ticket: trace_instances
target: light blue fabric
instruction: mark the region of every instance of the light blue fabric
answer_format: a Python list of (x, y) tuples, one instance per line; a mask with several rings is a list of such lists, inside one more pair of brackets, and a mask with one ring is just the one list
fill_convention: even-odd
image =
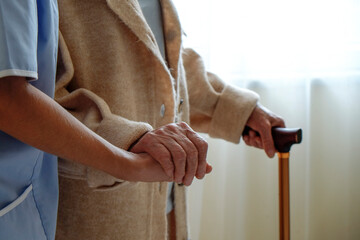
[[(58, 194), (57, 169), (57, 161), (56, 157), (29, 146), (0, 131), (0, 240), (32, 240), (55, 239), (55, 234)], [(0, 77), (11, 76), (23, 76), (29, 79), (33, 85), (51, 97), (54, 93), (58, 37), (58, 13), (56, 0), (0, 0)]]
[(35, 1), (0, 1), (0, 17), (1, 23), (0, 28), (0, 44), (1, 42), (0, 51), (0, 77), (8, 75), (24, 75), (37, 78), (37, 63), (36, 59), (37, 39), (37, 9)]

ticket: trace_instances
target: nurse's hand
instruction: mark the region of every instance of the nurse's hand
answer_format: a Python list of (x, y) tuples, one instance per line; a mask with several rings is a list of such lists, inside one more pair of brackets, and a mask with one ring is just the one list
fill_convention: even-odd
[(127, 156), (128, 163), (125, 174), (121, 175), (126, 177), (123, 179), (127, 181), (140, 182), (165, 182), (163, 181), (171, 182), (172, 178), (167, 175), (159, 163), (147, 153), (141, 153), (137, 154), (128, 152), (128, 158)]
[(174, 123), (166, 125), (145, 134), (131, 147), (130, 151), (134, 153), (147, 153), (159, 163), (167, 175), (169, 177), (174, 181), (189, 186), (192, 182), (194, 177), (201, 179), (212, 170), (211, 166), (206, 162), (206, 158), (208, 146), (207, 142), (198, 134), (191, 129), (186, 123), (182, 122), (183, 123)]

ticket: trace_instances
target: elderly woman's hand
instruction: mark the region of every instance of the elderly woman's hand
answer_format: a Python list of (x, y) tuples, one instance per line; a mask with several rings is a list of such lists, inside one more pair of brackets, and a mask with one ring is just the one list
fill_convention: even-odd
[(189, 186), (192, 182), (194, 177), (201, 179), (212, 170), (211, 166), (206, 162), (206, 158), (208, 146), (207, 142), (198, 134), (189, 127), (186, 123), (182, 122), (183, 123), (176, 123), (168, 124), (145, 134), (133, 145), (129, 151), (136, 153), (147, 153), (161, 165), (166, 174), (176, 182)]
[(273, 127), (286, 127), (283, 119), (264, 107), (259, 103), (255, 108), (247, 121), (246, 126), (247, 131), (245, 131), (243, 135), (243, 139), (247, 145), (259, 148), (264, 149), (266, 153), (269, 157), (273, 157), (276, 151), (273, 140), (271, 131)]

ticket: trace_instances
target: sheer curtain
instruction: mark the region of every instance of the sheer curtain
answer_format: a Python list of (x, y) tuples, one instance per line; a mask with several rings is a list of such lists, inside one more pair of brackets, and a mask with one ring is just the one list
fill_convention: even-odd
[[(302, 144), (293, 146), (290, 157), (291, 240), (360, 240), (360, 46), (360, 1), (356, 0), (204, 0), (175, 0), (186, 35), (185, 46), (194, 48), (203, 56), (208, 69), (232, 84), (254, 90), (261, 95), (261, 103), (284, 118), (288, 127), (302, 127), (304, 136)], [(208, 138), (209, 144), (208, 160), (214, 165), (214, 172), (203, 181), (196, 181), (189, 189), (190, 232), (193, 240), (249, 240), (278, 239), (278, 184), (277, 159), (268, 159), (262, 151), (245, 146), (228, 143), (222, 140)]]

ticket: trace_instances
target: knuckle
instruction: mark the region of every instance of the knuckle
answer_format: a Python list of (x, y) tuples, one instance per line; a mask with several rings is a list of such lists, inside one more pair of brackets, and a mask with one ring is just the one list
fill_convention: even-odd
[(154, 132), (154, 136), (161, 135), (161, 136), (166, 135), (166, 130), (164, 128), (160, 128), (155, 131), (157, 132)]
[(198, 138), (199, 135), (195, 132), (193, 132), (195, 131), (189, 128), (184, 130), (186, 131), (185, 132), (187, 136), (191, 136), (194, 137), (194, 136)]
[(283, 118), (282, 117), (278, 117), (277, 119), (277, 123), (281, 126), (285, 126), (285, 122)]
[(202, 140), (201, 142), (200, 140), (199, 146), (200, 144), (200, 148), (206, 151), (207, 151), (208, 147), (208, 143), (204, 140)]
[(185, 122), (181, 122), (177, 124), (179, 125), (179, 126), (183, 128), (190, 128), (189, 125)]
[(266, 130), (270, 128), (271, 128), (271, 124), (270, 121), (265, 121), (264, 120), (263, 125), (264, 130)]
[(276, 119), (281, 122), (284, 122), (284, 118), (280, 116), (277, 116)]
[(170, 130), (170, 131), (174, 131), (178, 128), (176, 124), (177, 123), (172, 123), (167, 125), (166, 124), (166, 128)]

